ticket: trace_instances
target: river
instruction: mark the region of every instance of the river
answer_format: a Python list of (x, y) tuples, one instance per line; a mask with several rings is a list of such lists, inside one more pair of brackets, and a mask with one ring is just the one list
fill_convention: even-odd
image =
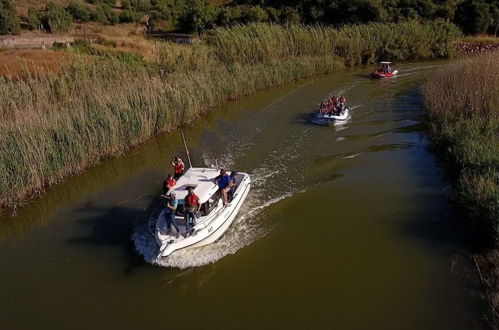
[[(357, 329), (481, 329), (479, 306), (470, 293), (473, 288), (467, 281), (463, 242), (454, 222), (455, 215), (447, 202), (446, 187), (433, 155), (428, 150), (421, 122), (422, 106), (419, 88), (423, 78), (445, 62), (416, 62), (399, 65), (400, 75), (392, 80), (368, 80), (369, 68), (360, 68), (267, 90), (220, 107), (184, 129), (195, 165), (216, 164), (249, 173), (253, 183), (251, 192), (235, 223), (223, 237), (215, 244), (162, 261), (162, 267), (147, 264), (135, 249), (133, 239), (134, 225), (161, 190), (161, 181), (170, 168), (171, 157), (182, 152), (181, 137), (176, 133), (155, 138), (119, 158), (107, 160), (83, 173), (49, 189), (44, 195), (0, 215), (0, 329), (244, 329), (267, 328), (305, 329), (314, 328)], [(351, 120), (344, 125), (324, 127), (312, 125), (309, 120), (316, 103), (333, 94), (344, 94), (353, 110)], [(140, 248), (147, 251), (149, 242), (144, 233), (135, 236)]]

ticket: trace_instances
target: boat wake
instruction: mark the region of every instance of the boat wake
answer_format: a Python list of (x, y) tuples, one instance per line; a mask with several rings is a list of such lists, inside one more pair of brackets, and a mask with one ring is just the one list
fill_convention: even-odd
[[(150, 232), (146, 221), (140, 221), (132, 238), (138, 251), (147, 262), (165, 267), (173, 267), (182, 269), (201, 266), (215, 262), (228, 255), (233, 254), (242, 248), (267, 235), (273, 228), (272, 218), (268, 214), (274, 204), (291, 197), (304, 190), (304, 180), (302, 174), (304, 170), (304, 160), (307, 156), (303, 151), (303, 146), (312, 130), (310, 127), (297, 126), (294, 130), (288, 132), (287, 143), (283, 145), (277, 141), (275, 147), (258, 166), (249, 172), (252, 181), (251, 189), (234, 222), (219, 240), (206, 246), (178, 251), (165, 258), (157, 259), (158, 252), (158, 246), (153, 236)], [(239, 129), (228, 133), (224, 150), (232, 150), (225, 158), (220, 158), (221, 150), (213, 149), (203, 152), (203, 159), (206, 164), (215, 164), (214, 159), (218, 156), (217, 163), (228, 168), (234, 168), (234, 160), (245, 156), (246, 150), (245, 146), (252, 148), (255, 140), (263, 131), (253, 131), (242, 134)], [(260, 128), (265, 131), (266, 127), (263, 123)]]
[(138, 225), (132, 237), (137, 251), (142, 255), (147, 262), (164, 267), (170, 267), (183, 269), (191, 267), (197, 267), (213, 263), (226, 256), (235, 253), (242, 248), (263, 237), (273, 228), (269, 225), (265, 225), (265, 218), (266, 212), (270, 206), (294, 195), (297, 191), (288, 192), (273, 198), (269, 198), (268, 194), (265, 190), (269, 187), (269, 182), (282, 171), (276, 170), (272, 171), (268, 170), (258, 169), (249, 175), (253, 178), (252, 185), (252, 189), (245, 203), (242, 207), (234, 223), (218, 241), (209, 245), (197, 248), (178, 251), (168, 257), (157, 259), (158, 252), (159, 252), (157, 243), (147, 227), (147, 220)]

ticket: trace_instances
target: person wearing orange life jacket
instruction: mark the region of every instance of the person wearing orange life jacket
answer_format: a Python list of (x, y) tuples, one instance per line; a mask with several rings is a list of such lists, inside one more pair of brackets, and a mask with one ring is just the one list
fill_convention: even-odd
[(188, 193), (184, 199), (184, 214), (186, 230), (186, 236), (189, 235), (192, 229), (196, 224), (197, 218), (197, 214), (200, 210), (201, 206), (198, 196), (194, 193), (194, 189), (192, 187), (188, 187)]
[(171, 174), (168, 174), (167, 178), (164, 180), (163, 185), (163, 194), (166, 194), (169, 190), (175, 186), (176, 182), (176, 181)]
[(172, 162), (172, 164), (174, 172), (174, 179), (176, 180), (184, 174), (185, 166), (183, 162), (180, 158), (181, 157), (175, 156)]

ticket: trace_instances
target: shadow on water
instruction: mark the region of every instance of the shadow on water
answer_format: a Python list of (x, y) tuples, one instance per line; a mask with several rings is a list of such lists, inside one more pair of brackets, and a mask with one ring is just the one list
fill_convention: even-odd
[[(135, 250), (131, 236), (138, 223), (150, 214), (160, 199), (154, 198), (145, 209), (126, 207), (128, 206), (115, 206), (111, 208), (93, 206), (92, 202), (74, 211), (84, 215), (81, 219), (75, 220), (78, 224), (90, 228), (90, 233), (85, 236), (70, 237), (67, 241), (71, 244), (103, 246), (111, 246), (116, 247), (123, 251), (127, 259), (124, 263), (125, 267), (123, 271), (124, 275), (133, 275), (137, 269), (144, 267), (148, 265), (143, 259)], [(88, 213), (99, 214), (94, 216), (89, 216)]]

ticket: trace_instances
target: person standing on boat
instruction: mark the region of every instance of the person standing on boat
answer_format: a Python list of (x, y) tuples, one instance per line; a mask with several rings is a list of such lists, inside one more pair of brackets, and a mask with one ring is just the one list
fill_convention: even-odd
[(237, 187), (236, 178), (237, 173), (236, 171), (232, 171), (230, 175), (230, 179), (228, 195), (228, 200), (231, 201), (232, 201), (233, 197), (234, 197), (235, 191)]
[(196, 214), (200, 211), (201, 205), (199, 201), (199, 197), (194, 193), (194, 189), (192, 187), (188, 187), (188, 193), (184, 200), (184, 212), (186, 231), (186, 235), (190, 233), (190, 231), (196, 224), (197, 218)]
[(231, 177), (227, 174), (225, 169), (221, 169), (220, 171), (220, 175), (215, 178), (217, 179), (215, 179), (220, 191), (224, 205), (227, 205), (228, 202), (228, 198), (227, 194), (230, 189)]
[(168, 175), (164, 182), (163, 183), (163, 194), (166, 194), (169, 190), (175, 186), (176, 182), (176, 181), (171, 174), (168, 174)]
[(174, 179), (176, 180), (184, 174), (185, 166), (185, 165), (181, 159), (179, 159), (181, 158), (177, 156), (173, 158), (172, 164), (174, 171)]
[(175, 213), (178, 205), (178, 201), (177, 201), (175, 192), (172, 192), (168, 195), (162, 195), (161, 197), (165, 199), (166, 199), (165, 211), (164, 213), (166, 221), (166, 226), (167, 230), (171, 230), (171, 226), (174, 225), (173, 226), (176, 230), (176, 232), (177, 236), (180, 232), (177, 222), (176, 223)]

